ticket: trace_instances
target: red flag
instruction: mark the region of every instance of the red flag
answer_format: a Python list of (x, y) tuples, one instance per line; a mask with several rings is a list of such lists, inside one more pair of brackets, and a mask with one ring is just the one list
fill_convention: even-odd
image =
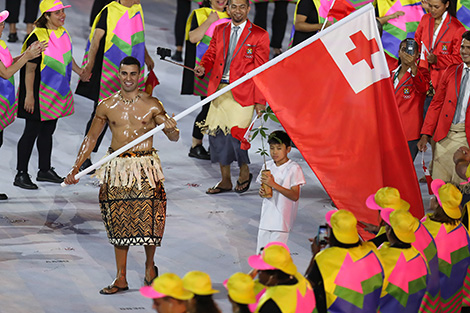
[(350, 3), (345, 0), (335, 0), (333, 4), (328, 13), (327, 17), (331, 17), (339, 21), (343, 18), (347, 16), (354, 11), (355, 11), (355, 9)]
[(410, 213), (419, 218), (423, 216), (423, 207), (420, 189), (403, 130), (386, 62), (378, 33), (372, 5), (359, 10), (326, 30), (293, 48), (292, 55), (287, 50), (285, 59), (265, 70), (253, 78), (256, 85), (264, 94), (269, 104), (287, 132), (338, 208), (352, 211), (358, 220), (377, 224), (377, 215), (365, 206), (366, 198), (382, 187), (389, 186), (399, 189), (402, 197), (411, 204)]
[(153, 92), (154, 87), (160, 84), (158, 79), (152, 69), (148, 74), (146, 78), (145, 85), (145, 92), (152, 96)]

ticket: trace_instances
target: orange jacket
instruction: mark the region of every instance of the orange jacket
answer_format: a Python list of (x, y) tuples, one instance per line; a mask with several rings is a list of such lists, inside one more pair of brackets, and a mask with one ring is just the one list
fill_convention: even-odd
[[(269, 60), (269, 54), (270, 50), (269, 43), (269, 35), (265, 30), (247, 21), (247, 22), (235, 48), (230, 67), (230, 83), (233, 82)], [(229, 44), (230, 40), (231, 26), (230, 22), (218, 25), (215, 29), (213, 36), (208, 49), (201, 60), (201, 64), (205, 69), (205, 74), (212, 70), (209, 83), (207, 96), (215, 92), (221, 81)], [(232, 93), (235, 100), (242, 106), (250, 106), (257, 103), (264, 104), (267, 102), (252, 80), (251, 79), (232, 89)]]
[(439, 86), (440, 78), (444, 70), (449, 66), (453, 64), (459, 64), (463, 61), (460, 56), (460, 47), (462, 39), (462, 35), (465, 31), (465, 28), (458, 19), (447, 14), (446, 19), (445, 19), (437, 36), (436, 42), (432, 46), (432, 40), (433, 36), (435, 19), (428, 13), (423, 16), (419, 24), (415, 34), (415, 38), (421, 50), (423, 49), (422, 44), (424, 44), (429, 51), (436, 55), (438, 61), (434, 64), (430, 65), (429, 69), (431, 74), (431, 80), (436, 91)]
[[(437, 142), (445, 138), (449, 131), (454, 117), (460, 86), (464, 64), (462, 64), (449, 66), (442, 75), (441, 82), (431, 103), (426, 116), (423, 126), (421, 130), (421, 134), (425, 134), (430, 136), (434, 135), (433, 139)], [(470, 112), (467, 106), (465, 125), (467, 140), (470, 138)]]

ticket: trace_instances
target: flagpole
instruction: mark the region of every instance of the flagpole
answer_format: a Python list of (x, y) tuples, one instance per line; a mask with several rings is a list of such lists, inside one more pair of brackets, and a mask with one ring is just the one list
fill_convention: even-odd
[[(223, 94), (238, 86), (274, 65), (300, 50), (319, 38), (318, 33), (292, 48), (281, 54), (277, 57), (267, 62), (256, 68), (237, 80), (197, 103), (180, 113), (173, 118), (177, 121), (184, 117)], [(84, 170), (76, 174), (75, 177), (77, 180), (106, 163), (120, 154), (126, 151), (145, 140), (164, 128), (164, 124), (160, 124), (160, 125), (137, 138), (115, 151), (111, 154), (95, 163)], [(352, 13), (345, 18), (339, 21), (332, 26), (325, 30), (325, 32), (331, 31), (359, 15), (364, 14), (367, 10), (374, 11), (372, 6), (370, 3)], [(64, 182), (60, 185), (63, 187), (67, 186)]]
[(328, 16), (329, 12), (333, 6), (336, 0), (333, 0), (333, 1), (328, 11), (327, 15), (320, 31), (320, 32), (323, 31), (328, 21)]

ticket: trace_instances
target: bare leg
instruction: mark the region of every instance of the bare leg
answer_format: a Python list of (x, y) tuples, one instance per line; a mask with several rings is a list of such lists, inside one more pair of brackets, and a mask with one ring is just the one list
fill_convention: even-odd
[(126, 274), (127, 262), (127, 256), (129, 248), (129, 246), (115, 246), (115, 255), (117, 272), (116, 277), (114, 284), (119, 287), (123, 287), (127, 286)]
[(17, 32), (16, 23), (10, 23), (9, 26), (9, 33), (15, 33)]
[(202, 141), (203, 143), (202, 139), (197, 139), (193, 137), (192, 138), (192, 148), (196, 147), (198, 145), (202, 145)]
[(151, 283), (154, 278), (156, 277), (157, 273), (155, 272), (154, 257), (156, 250), (156, 246), (154, 245), (146, 245), (145, 247), (144, 245), (146, 257), (145, 268), (145, 281)]
[(26, 28), (26, 32), (28, 36), (31, 32), (32, 32), (34, 28), (34, 24), (32, 23), (27, 23)]
[(231, 175), (230, 165), (220, 165), (222, 179), (218, 184), (219, 187), (230, 189), (232, 188)]

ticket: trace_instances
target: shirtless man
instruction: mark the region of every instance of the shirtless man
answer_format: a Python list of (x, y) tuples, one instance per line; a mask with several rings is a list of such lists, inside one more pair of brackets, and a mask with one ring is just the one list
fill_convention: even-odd
[[(153, 146), (153, 137), (150, 137), (102, 166), (95, 174), (101, 181), (101, 185), (99, 197), (102, 216), (110, 243), (114, 245), (117, 271), (116, 278), (111, 285), (102, 289), (100, 294), (111, 294), (128, 289), (126, 274), (127, 253), (130, 245), (144, 245), (146, 256), (145, 276), (144, 283), (148, 286), (158, 274), (158, 269), (154, 264), (154, 257), (156, 246), (160, 246), (163, 234), (166, 214), (166, 196), (163, 186), (163, 175), (159, 158)], [(91, 126), (82, 144), (74, 165), (65, 180), (65, 184), (75, 184), (79, 181), (74, 177), (79, 171), (80, 166), (89, 156), (103, 128), (108, 124), (112, 134), (110, 150), (115, 151), (160, 124), (165, 124), (164, 132), (170, 141), (178, 141), (179, 133), (175, 120), (167, 115), (160, 101), (139, 90), (138, 83), (140, 76), (140, 65), (138, 60), (132, 57), (126, 57), (121, 62), (119, 69), (121, 89), (99, 104)]]

